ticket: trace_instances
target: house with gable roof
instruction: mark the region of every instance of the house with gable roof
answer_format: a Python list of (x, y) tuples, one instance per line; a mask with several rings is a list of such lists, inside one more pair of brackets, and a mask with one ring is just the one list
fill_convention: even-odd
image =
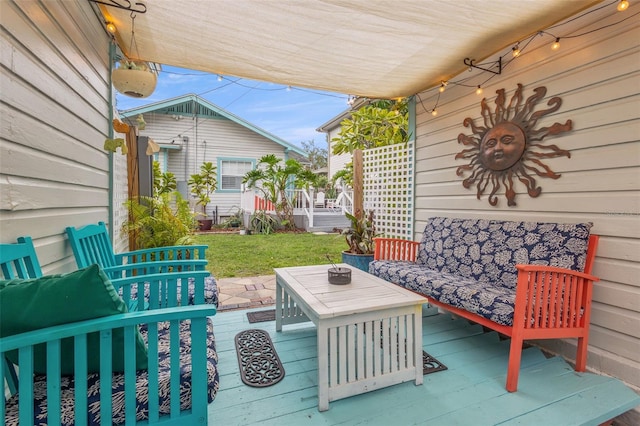
[(123, 121), (135, 124), (138, 116), (142, 115), (146, 124), (144, 130), (140, 130), (139, 136), (145, 136), (151, 139), (160, 147), (160, 151), (154, 154), (154, 159), (158, 161), (163, 172), (171, 172), (176, 176), (178, 191), (187, 199), (192, 199), (187, 183), (191, 174), (199, 173), (202, 162), (212, 162), (217, 168), (217, 187), (207, 208), (207, 217), (222, 218), (230, 216), (240, 207), (242, 183), (245, 174), (256, 167), (258, 160), (266, 154), (273, 154), (284, 160), (293, 158), (303, 163), (308, 161), (303, 150), (268, 132), (195, 94), (187, 94), (181, 96), (122, 111), (120, 114)]

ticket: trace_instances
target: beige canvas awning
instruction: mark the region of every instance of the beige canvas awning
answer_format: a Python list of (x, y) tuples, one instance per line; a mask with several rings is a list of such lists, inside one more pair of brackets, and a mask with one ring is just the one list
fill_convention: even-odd
[(131, 58), (220, 74), (375, 98), (392, 98), (408, 96), (439, 84), (464, 70), (464, 58), (480, 61), (524, 38), (598, 2), (581, 0), (397, 0), (232, 0), (210, 1), (186, 0), (132, 0), (131, 4), (144, 3), (148, 11), (135, 15), (135, 43), (131, 43), (131, 12), (100, 4), (100, 9), (106, 21), (113, 21), (118, 29), (117, 40), (123, 52)]

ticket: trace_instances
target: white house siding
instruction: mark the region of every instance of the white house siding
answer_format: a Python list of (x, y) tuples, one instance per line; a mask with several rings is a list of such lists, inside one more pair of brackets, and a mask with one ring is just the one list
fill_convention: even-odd
[[(347, 163), (351, 162), (352, 158), (351, 154), (345, 153), (347, 154), (329, 155), (328, 174), (330, 180), (336, 173), (345, 168)], [(339, 128), (333, 129), (329, 132), (329, 141), (333, 138), (338, 136), (341, 127), (337, 127)], [(331, 152), (334, 146), (337, 142), (329, 142), (330, 150)]]
[[(167, 170), (173, 172), (176, 176), (180, 189), (186, 188), (186, 182), (191, 174), (198, 173), (201, 165), (205, 161), (213, 162), (214, 166), (219, 167), (218, 159), (223, 158), (227, 159), (231, 158), (257, 162), (260, 157), (267, 154), (273, 154), (280, 158), (284, 159), (285, 155), (283, 146), (241, 125), (225, 118), (194, 118), (185, 116), (177, 120), (171, 115), (152, 113), (144, 114), (147, 127), (139, 133), (144, 136), (148, 136), (158, 143), (165, 144), (174, 141), (174, 145), (180, 145), (182, 150), (169, 150), (167, 157)], [(231, 192), (218, 190), (211, 197), (211, 202), (208, 206), (208, 215), (217, 206), (219, 216), (223, 217), (231, 215), (236, 207), (240, 207), (240, 192)], [(218, 183), (220, 184), (220, 170), (218, 169)], [(185, 189), (187, 196), (189, 189)]]
[(109, 127), (109, 39), (88, 1), (52, 1), (44, 2), (1, 0), (0, 4), (2, 66), (0, 70), (0, 124), (0, 242), (11, 243), (19, 236), (28, 235), (35, 239), (36, 250), (45, 272), (49, 273), (73, 270), (76, 266), (65, 235), (65, 228), (100, 221), (109, 221), (109, 157), (102, 147)]
[[(544, 141), (571, 151), (571, 158), (541, 159), (554, 171), (563, 175), (558, 179), (536, 178), (543, 193), (537, 198), (529, 197), (521, 183), (516, 184), (518, 206), (508, 207), (501, 189), (497, 208), (489, 206), (486, 194), (477, 201), (475, 188), (467, 190), (462, 185), (463, 178), (456, 176), (456, 168), (469, 162), (453, 158), (466, 147), (456, 141), (460, 133), (471, 135), (472, 131), (461, 123), (469, 116), (480, 126), (483, 122), (480, 115), (480, 97), (474, 93), (474, 86), (466, 87), (449, 84), (440, 97), (437, 118), (430, 115), (438, 92), (434, 90), (422, 93), (417, 103), (416, 231), (422, 230), (428, 217), (439, 215), (541, 221), (578, 222), (594, 222), (592, 232), (601, 236), (593, 273), (601, 278), (594, 289), (588, 364), (589, 368), (616, 376), (640, 388), (640, 92), (640, 20), (633, 18), (614, 26), (572, 39), (562, 39), (559, 52), (550, 51), (550, 36), (538, 37), (523, 54), (484, 87), (484, 93), (492, 112), (495, 108), (495, 91), (504, 88), (509, 102), (519, 83), (524, 85), (524, 100), (532, 95), (537, 86), (547, 87), (547, 97), (534, 109), (541, 110), (548, 108), (546, 102), (553, 96), (562, 97), (562, 106), (556, 113), (542, 118), (535, 128), (572, 120), (574, 130)], [(581, 19), (579, 28), (572, 34), (579, 34), (619, 21), (623, 17), (607, 8), (606, 13), (598, 12)], [(561, 343), (545, 342), (546, 346), (571, 358), (575, 356), (575, 340)], [(455, 82), (472, 74), (466, 72), (451, 79)], [(485, 73), (476, 79), (480, 83), (492, 75)]]

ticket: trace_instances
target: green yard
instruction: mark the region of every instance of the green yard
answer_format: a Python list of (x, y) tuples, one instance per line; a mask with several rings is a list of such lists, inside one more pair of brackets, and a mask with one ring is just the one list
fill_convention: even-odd
[(343, 236), (338, 234), (330, 234), (318, 235), (310, 233), (281, 233), (266, 235), (245, 235), (217, 233), (196, 235), (196, 244), (208, 244), (207, 257), (210, 272), (217, 278), (254, 276), (273, 274), (273, 268), (282, 267), (297, 266), (329, 263), (326, 256), (328, 253), (335, 264), (341, 262), (341, 251), (348, 248)]

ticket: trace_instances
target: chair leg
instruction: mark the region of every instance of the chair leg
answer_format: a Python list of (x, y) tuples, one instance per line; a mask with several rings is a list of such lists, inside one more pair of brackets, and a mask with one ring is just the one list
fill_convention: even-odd
[(516, 338), (512, 335), (511, 340), (508, 367), (506, 385), (506, 390), (509, 392), (516, 392), (517, 390), (518, 380), (521, 360), (522, 350), (522, 346), (523, 340), (520, 338)]
[(586, 336), (584, 337), (578, 338), (575, 371), (580, 372), (584, 372), (586, 369), (587, 354), (588, 344), (588, 337)]

